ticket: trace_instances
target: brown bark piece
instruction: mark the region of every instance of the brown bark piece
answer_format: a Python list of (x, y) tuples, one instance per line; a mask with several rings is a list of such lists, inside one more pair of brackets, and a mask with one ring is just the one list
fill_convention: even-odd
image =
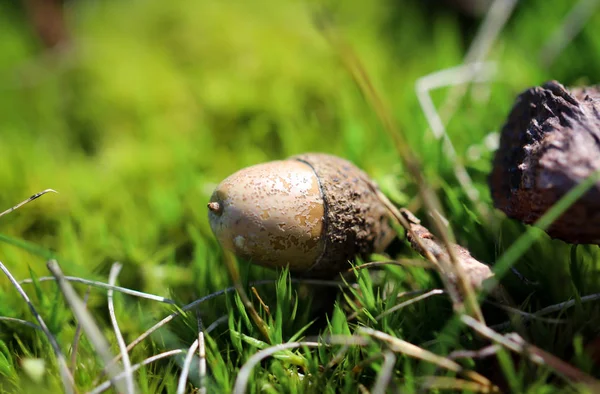
[[(492, 173), (489, 179), (494, 206), (513, 218), (532, 224), (572, 188), (600, 169), (600, 85), (568, 90), (555, 80), (541, 86), (528, 89), (518, 97), (502, 130), (499, 148), (495, 156)], [(598, 182), (547, 229), (548, 235), (573, 243), (600, 243), (600, 182)]]
[[(446, 276), (451, 284), (456, 285), (457, 281), (454, 273), (443, 269), (445, 265), (450, 263), (451, 259), (450, 255), (444, 245), (425, 227), (421, 225), (420, 220), (409, 211), (405, 209), (399, 210), (409, 224), (410, 231), (407, 231), (407, 238), (413, 249), (426, 258), (429, 253), (438, 261), (443, 261), (447, 264), (438, 264), (441, 274)], [(484, 282), (494, 276), (490, 267), (474, 258), (467, 249), (457, 244), (451, 244), (452, 251), (468, 280), (473, 288), (479, 290), (484, 289)], [(499, 299), (505, 300), (504, 290), (499, 287), (493, 290), (493, 295)]]

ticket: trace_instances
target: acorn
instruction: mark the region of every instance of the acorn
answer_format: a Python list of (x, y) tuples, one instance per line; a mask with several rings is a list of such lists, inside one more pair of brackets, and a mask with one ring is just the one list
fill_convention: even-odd
[(388, 211), (378, 197), (376, 185), (365, 173), (348, 161), (331, 155), (314, 153), (308, 153), (282, 160), (255, 165), (241, 170), (228, 177), (217, 186), (208, 204), (210, 227), (223, 247), (232, 251), (239, 257), (256, 264), (272, 268), (288, 267), (291, 272), (305, 277), (328, 278), (351, 267), (349, 263), (357, 257), (364, 258), (370, 254), (382, 252), (396, 236), (388, 221)]

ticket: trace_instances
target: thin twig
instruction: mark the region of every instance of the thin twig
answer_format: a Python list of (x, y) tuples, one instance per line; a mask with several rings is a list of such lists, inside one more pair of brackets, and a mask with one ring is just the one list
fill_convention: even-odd
[(550, 318), (545, 318), (539, 315), (539, 313), (531, 313), (512, 307), (494, 302), (488, 300), (486, 303), (494, 306), (505, 311), (519, 316), (523, 318), (523, 320), (529, 321), (530, 320), (537, 320), (543, 322), (554, 324), (563, 324), (568, 322), (565, 320)]
[[(154, 356), (150, 357), (139, 363), (132, 366), (131, 371), (134, 372), (143, 366), (147, 365), (155, 361), (178, 354), (185, 353), (185, 350), (181, 349), (174, 349), (176, 350), (167, 351)], [(109, 389), (112, 384), (112, 380), (107, 380), (102, 383), (89, 392), (88, 394), (98, 394), (103, 392)], [(125, 377), (125, 373), (123, 372), (113, 377), (113, 380), (118, 381)]]
[(213, 331), (215, 328), (224, 323), (228, 321), (229, 315), (223, 315), (217, 319), (207, 327), (206, 332), (207, 334)]
[(187, 380), (193, 359), (194, 354), (199, 345), (199, 341), (197, 338), (192, 344), (188, 350), (184, 361), (181, 373), (179, 379), (176, 394), (183, 394), (185, 391)]
[[(72, 374), (74, 374), (76, 370), (77, 352), (82, 332), (81, 325), (78, 320), (76, 327), (73, 342), (71, 349), (71, 365), (70, 369)], [(91, 289), (89, 285), (84, 296), (83, 303), (87, 309), (87, 304)]]
[(0, 212), (0, 217), (12, 212), (26, 204), (40, 197), (49, 192), (58, 193), (58, 192), (52, 189), (47, 189), (43, 191), (33, 195), (27, 199), (16, 205), (11, 208), (8, 209), (1, 213)]
[[(92, 280), (71, 276), (65, 276), (64, 278), (66, 281), (84, 284), (94, 287), (112, 290), (137, 297), (148, 299), (164, 303), (175, 305), (176, 302), (168, 298), (135, 290), (118, 286), (112, 286), (104, 282)], [(36, 282), (52, 281), (56, 281), (56, 277), (46, 277), (37, 278)], [(21, 284), (32, 284), (34, 279), (28, 278), (18, 282)]]
[(41, 327), (35, 324), (28, 321), (16, 318), (3, 316), (0, 316), (0, 321), (3, 321), (17, 323), (36, 329), (41, 329)]
[[(522, 317), (522, 322), (527, 322), (534, 319), (539, 319), (539, 317), (556, 312), (565, 310), (574, 306), (577, 304), (577, 300), (571, 300), (552, 305), (541, 309), (536, 312), (528, 314)], [(580, 298), (579, 302), (582, 303), (600, 300), (600, 293), (596, 293), (590, 295), (584, 296)], [(491, 327), (495, 330), (502, 330), (506, 329), (512, 325), (512, 321), (507, 321), (493, 326)]]
[[(121, 333), (116, 316), (114, 308), (113, 290), (109, 288), (107, 295), (109, 312), (110, 318), (118, 345), (121, 357), (123, 361), (123, 367), (125, 375), (126, 392), (132, 394), (136, 392), (135, 384), (134, 384), (130, 361), (125, 342)], [(114, 286), (117, 278), (122, 268), (121, 263), (114, 263), (111, 268), (109, 275), (109, 285)]]
[(51, 333), (43, 319), (31, 302), (27, 295), (14, 277), (0, 260), (0, 268), (8, 278), (17, 291), (27, 304), (31, 312), (37, 321), (38, 321), (39, 327), (44, 333), (48, 339), (54, 351), (57, 358), (61, 375), (63, 385), (66, 393), (74, 393), (75, 389), (74, 380), (68, 368), (65, 356), (63, 354), (54, 335)]
[[(573, 300), (575, 299), (560, 303), (543, 308), (533, 314), (537, 316), (541, 316), (545, 315), (566, 309), (570, 308), (577, 304), (577, 300)], [(581, 303), (593, 301), (600, 300), (600, 293), (596, 293), (590, 295), (584, 296), (579, 299)]]
[[(48, 269), (57, 278), (57, 283), (72, 311), (95, 350), (103, 361), (110, 377), (112, 379), (123, 371), (115, 364), (110, 364), (111, 357), (109, 345), (95, 321), (93, 317), (68, 281), (66, 280), (58, 264), (55, 260), (50, 260), (47, 264)], [(120, 392), (126, 392), (127, 387), (119, 381), (114, 380), (112, 385)]]

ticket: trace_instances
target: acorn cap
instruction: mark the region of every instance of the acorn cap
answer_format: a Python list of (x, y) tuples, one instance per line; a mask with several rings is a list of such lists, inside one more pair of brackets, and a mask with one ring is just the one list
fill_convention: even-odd
[(396, 234), (389, 224), (389, 213), (374, 191), (378, 188), (366, 174), (348, 161), (331, 155), (314, 153), (309, 153), (292, 157), (291, 159), (300, 161), (309, 165), (317, 175), (323, 198), (325, 216), (323, 226), (325, 247), (322, 255), (308, 271), (308, 275), (318, 277), (325, 277), (334, 275), (349, 268), (349, 262), (359, 256), (363, 258), (374, 252), (382, 252), (394, 238)]
[[(489, 179), (494, 206), (514, 218), (529, 224), (534, 223), (572, 189), (600, 170), (600, 86), (567, 89), (556, 81), (550, 81), (541, 86), (528, 89), (519, 95), (501, 132), (500, 145), (495, 155), (492, 172)], [(596, 182), (554, 222), (545, 230), (550, 236), (572, 243), (591, 243), (600, 244), (600, 181)]]

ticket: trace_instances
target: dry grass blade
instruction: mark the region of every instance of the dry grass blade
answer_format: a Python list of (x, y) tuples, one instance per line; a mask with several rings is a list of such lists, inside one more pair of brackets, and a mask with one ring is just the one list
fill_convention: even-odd
[(396, 357), (393, 352), (389, 351), (385, 351), (383, 354), (384, 362), (378, 375), (374, 385), (371, 391), (374, 394), (385, 394), (391, 380), (393, 373), (393, 369), (395, 365), (396, 361)]
[(427, 298), (436, 295), (442, 294), (445, 292), (440, 289), (435, 289), (426, 293), (403, 302), (387, 310), (379, 315), (375, 317), (375, 320), (379, 320), (384, 317), (397, 311), (407, 306)]
[(472, 351), (468, 350), (459, 350), (451, 352), (447, 357), (453, 360), (464, 358), (481, 359), (489, 357), (494, 355), (501, 349), (500, 345), (494, 344), (485, 347), (481, 349)]
[(558, 358), (526, 342), (519, 336), (515, 334), (504, 336), (475, 320), (469, 316), (463, 315), (460, 319), (479, 334), (504, 347), (514, 352), (522, 355), (528, 358), (533, 362), (539, 365), (544, 365), (552, 368), (555, 372), (564, 377), (575, 382), (584, 384), (593, 392), (600, 390), (600, 382), (589, 375)]
[(26, 204), (40, 197), (49, 192), (58, 193), (58, 192), (52, 189), (47, 189), (43, 191), (33, 195), (27, 199), (16, 205), (11, 208), (8, 209), (1, 213), (0, 212), (0, 217), (12, 212)]
[[(137, 364), (133, 365), (131, 371), (134, 372), (143, 366), (147, 365), (155, 361), (165, 358), (184, 353), (186, 351), (182, 349), (176, 349), (170, 351), (164, 352), (157, 355), (152, 356)], [(111, 380), (107, 380), (96, 387), (87, 394), (98, 394), (103, 392), (107, 390), (111, 387)], [(124, 372), (114, 376), (114, 380), (121, 380), (125, 376)]]
[(550, 66), (564, 49), (581, 31), (585, 25), (594, 14), (596, 12), (596, 8), (600, 5), (600, 1), (596, 0), (580, 0), (572, 9), (542, 48), (540, 52), (540, 60), (546, 67)]
[[(81, 336), (82, 330), (79, 321), (76, 326), (73, 342), (71, 349), (71, 362), (70, 371), (74, 374), (76, 369), (77, 353), (79, 343)], [(84, 296), (83, 303), (86, 308), (87, 304), (91, 289), (92, 288), (88, 287)]]
[(497, 393), (501, 391), (496, 387), (487, 387), (475, 382), (450, 377), (432, 376), (428, 376), (421, 379), (420, 378), (421, 388), (427, 390), (450, 390), (464, 392), (487, 393)]
[[(180, 310), (172, 313), (151, 327), (126, 346), (128, 351), (130, 351), (136, 346), (147, 338), (153, 333), (183, 313), (192, 309), (205, 302), (222, 295), (228, 293), (235, 291), (236, 287), (232, 286), (210, 294), (194, 301), (180, 308)], [(296, 279), (291, 279), (291, 283), (303, 283), (321, 286), (335, 287), (344, 286), (348, 286), (347, 284), (337, 281), (318, 280)], [(276, 280), (262, 280), (258, 281), (252, 282), (248, 285), (256, 286), (276, 283)], [(219, 324), (227, 320), (227, 316), (223, 316), (210, 326), (207, 330), (207, 333), (211, 331)], [(120, 360), (120, 355), (118, 355), (112, 360), (113, 364)]]
[(198, 392), (201, 394), (206, 394), (206, 351), (204, 337), (204, 325), (201, 318), (199, 308), (197, 308), (196, 311), (198, 331), (198, 377), (199, 383)]
[[(219, 296), (236, 290), (235, 286), (224, 289), (200, 298), (180, 308), (180, 310), (172, 313), (161, 320), (143, 333), (130, 343), (128, 344), (127, 349), (128, 353), (136, 346), (147, 338), (153, 333), (170, 322), (171, 321), (185, 312), (190, 310), (196, 307), (202, 303)], [(266, 280), (262, 281), (253, 282), (253, 285), (257, 285), (271, 283), (276, 283), (272, 280)], [(117, 355), (110, 363), (117, 363), (120, 359), (121, 355)]]
[[(427, 292), (427, 290), (412, 290), (410, 291), (406, 291), (394, 294), (394, 297), (397, 299), (404, 297), (411, 296), (418, 296), (423, 294)], [(347, 317), (347, 321), (350, 321), (356, 319), (360, 314), (365, 312), (367, 310), (363, 309), (360, 309), (355, 311)], [(384, 300), (388, 298), (384, 294)]]
[[(432, 213), (436, 212), (441, 215), (433, 215), (433, 221), (439, 236), (445, 245), (450, 258), (449, 262), (440, 261), (443, 264), (448, 263), (446, 272), (453, 271), (456, 283), (462, 297), (458, 298), (449, 290), (455, 309), (461, 313), (466, 307), (466, 313), (475, 316), (478, 320), (483, 321), (483, 317), (474, 291), (466, 278), (452, 247), (453, 236), (450, 229), (440, 218), (443, 211), (436, 195), (428, 186), (421, 169), (420, 163), (409, 147), (405, 137), (396, 126), (390, 111), (388, 107), (372, 82), (367, 72), (359, 58), (348, 44), (334, 31), (333, 27), (325, 23), (323, 27), (324, 35), (338, 52), (341, 59), (368, 102), (380, 120), (384, 129), (392, 140), (397, 151), (407, 171), (419, 189), (420, 195), (425, 207)], [(379, 192), (380, 198), (389, 201), (383, 194)]]
[(197, 338), (192, 344), (188, 350), (185, 357), (181, 373), (179, 379), (176, 394), (184, 394), (189, 373), (193, 359), (194, 354), (199, 346), (199, 341)]
[(439, 71), (420, 78), (416, 81), (415, 88), (417, 97), (432, 132), (437, 139), (443, 139), (444, 147), (444, 152), (449, 160), (453, 162), (455, 176), (478, 211), (484, 218), (491, 218), (488, 206), (479, 200), (479, 193), (466, 169), (457, 157), (456, 151), (446, 131), (444, 123), (436, 110), (435, 106), (430, 94), (431, 90), (444, 86), (464, 84), (471, 82), (489, 81), (496, 72), (495, 64), (490, 62), (475, 62)]
[[(136, 390), (131, 369), (131, 364), (124, 340), (119, 327), (114, 308), (113, 290), (109, 289), (107, 294), (108, 302), (108, 306), (110, 318), (123, 362), (123, 366), (125, 375), (125, 380), (127, 391), (127, 393), (134, 393), (138, 390)], [(114, 263), (111, 268), (109, 275), (109, 285), (113, 286), (122, 268), (122, 265), (118, 263)]]
[(37, 321), (38, 321), (39, 327), (44, 333), (48, 339), (54, 351), (57, 358), (60, 372), (64, 388), (66, 393), (74, 393), (75, 389), (74, 380), (68, 368), (65, 356), (63, 354), (54, 335), (51, 333), (43, 319), (31, 302), (28, 296), (14, 277), (0, 260), (0, 270), (2, 270), (17, 291), (27, 304), (31, 312)]
[(204, 337), (204, 333), (200, 330), (198, 340), (199, 344), (198, 348), (199, 366), (199, 393), (204, 394), (207, 392), (206, 383), (207, 366), (206, 365), (206, 351)]
[[(173, 300), (160, 296), (139, 291), (118, 286), (113, 286), (103, 282), (70, 276), (63, 277), (66, 281), (84, 284), (89, 286), (111, 290), (141, 298), (152, 300), (173, 305), (176, 304)], [(37, 279), (38, 282), (51, 281), (56, 281), (56, 277), (41, 277)], [(21, 284), (29, 284), (34, 283), (32, 279), (28, 278), (18, 282)]]
[(364, 263), (353, 267), (347, 270), (346, 273), (350, 273), (354, 272), (358, 270), (391, 265), (403, 267), (410, 267), (431, 268), (435, 268), (427, 261), (415, 259), (399, 259), (401, 260), (380, 261), (376, 261)]
[(479, 384), (489, 387), (494, 387), (488, 379), (476, 372), (465, 369), (453, 360), (437, 355), (429, 351), (419, 347), (413, 344), (380, 331), (365, 327), (359, 327), (356, 333), (367, 335), (385, 342), (392, 351), (408, 355), (408, 356), (422, 360), (438, 366), (447, 370), (459, 373)]
[[(58, 264), (55, 260), (50, 260), (47, 264), (48, 269), (57, 278), (57, 283), (72, 311), (95, 350), (103, 361), (111, 379), (112, 380), (116, 376), (122, 372), (118, 366), (110, 363), (112, 357), (110, 351), (109, 345), (98, 326), (95, 322), (93, 317), (68, 281), (65, 278)], [(127, 388), (125, 384), (115, 379), (113, 382), (115, 388), (120, 392), (126, 392)]]
[[(463, 64), (480, 63), (484, 60), (505, 24), (512, 13), (517, 3), (517, 0), (495, 0), (489, 9), (484, 20), (463, 61)], [(453, 114), (456, 110), (461, 97), (466, 93), (467, 85), (456, 85), (448, 94), (440, 110), (441, 117), (447, 121)], [(477, 74), (472, 74), (473, 79), (477, 79)]]

